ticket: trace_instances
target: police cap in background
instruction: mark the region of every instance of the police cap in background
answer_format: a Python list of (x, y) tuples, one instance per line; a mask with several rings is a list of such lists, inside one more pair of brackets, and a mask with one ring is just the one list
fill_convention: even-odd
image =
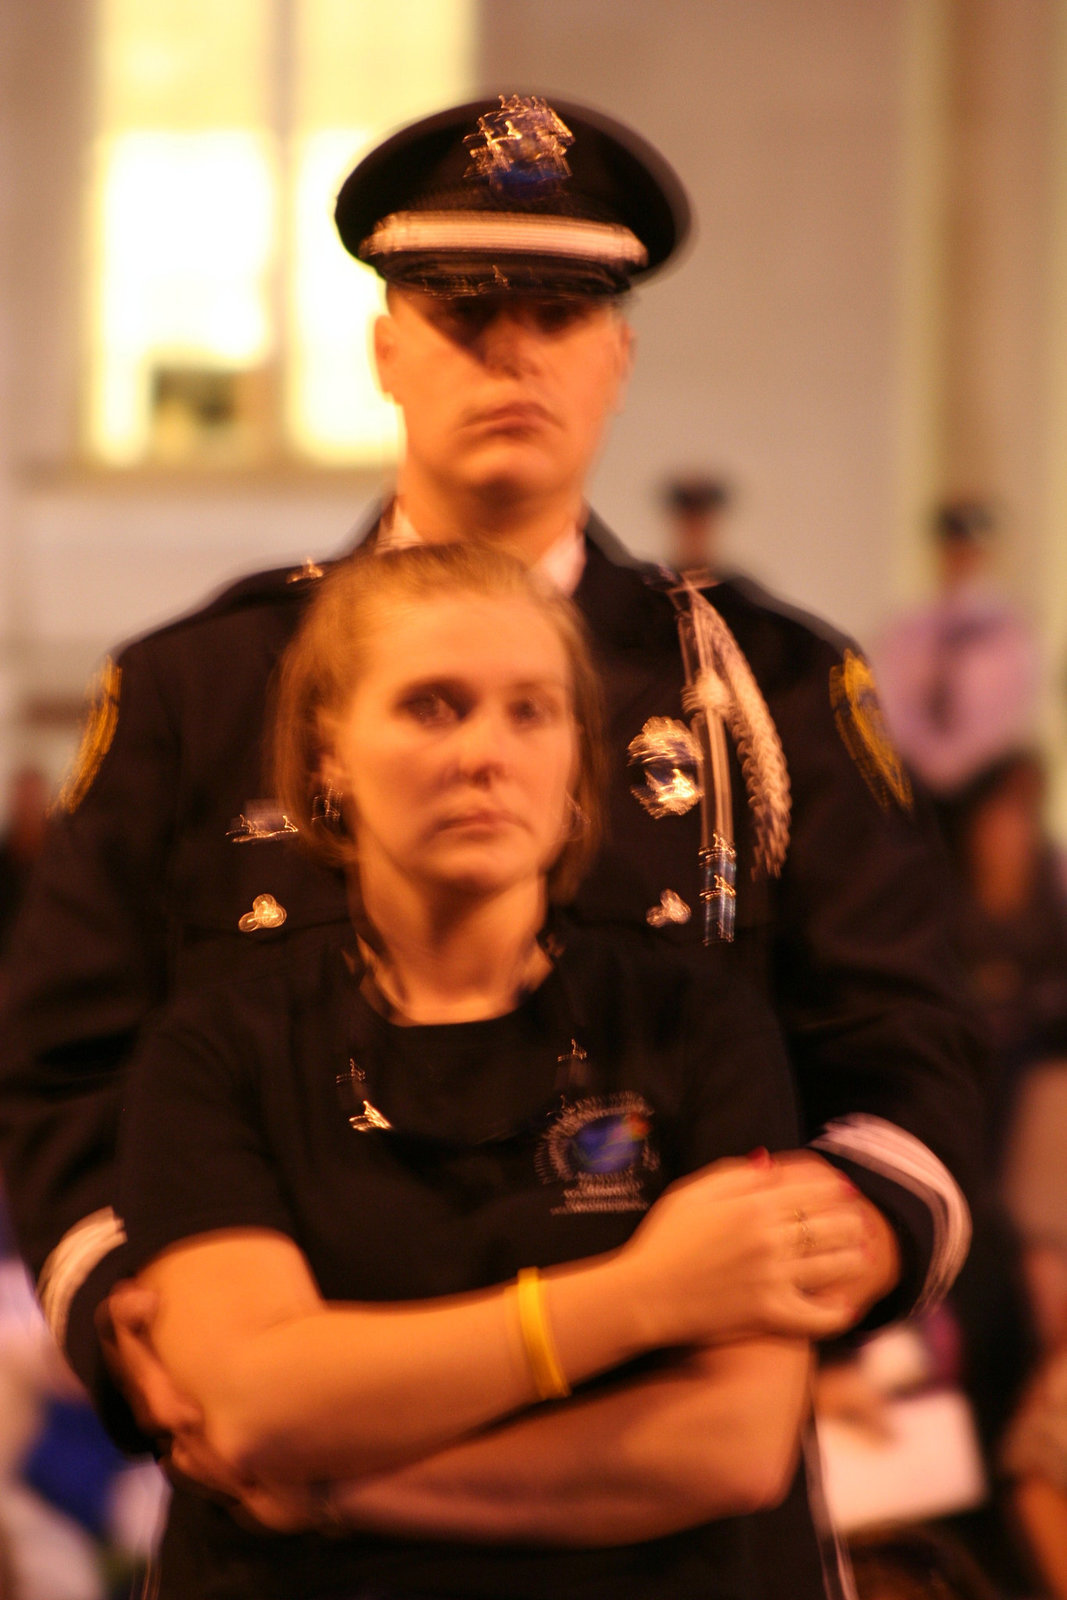
[(729, 484), (723, 479), (694, 474), (668, 479), (662, 488), (662, 500), (667, 510), (681, 514), (698, 515), (723, 509), (731, 503), (733, 496)]
[(345, 248), (391, 283), (449, 296), (520, 292), (538, 295), (617, 295), (665, 264), (689, 231), (690, 211), (681, 182), (661, 156), (630, 130), (587, 108), (531, 95), (516, 95), (454, 107), (401, 129), (363, 159), (341, 186), (334, 215)]
[(978, 545), (988, 542), (996, 528), (997, 518), (994, 506), (989, 501), (972, 498), (960, 498), (943, 503), (936, 510), (932, 527), (936, 538), (943, 543)]

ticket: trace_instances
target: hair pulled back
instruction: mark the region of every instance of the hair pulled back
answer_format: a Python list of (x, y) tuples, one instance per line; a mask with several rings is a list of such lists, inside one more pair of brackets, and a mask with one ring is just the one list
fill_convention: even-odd
[(599, 687), (581, 617), (572, 604), (532, 574), (513, 556), (482, 544), (416, 545), (380, 553), (362, 551), (334, 568), (319, 584), (302, 622), (282, 658), (277, 673), (273, 730), (273, 765), (279, 802), (313, 854), (322, 862), (351, 869), (358, 862), (358, 842), (344, 828), (326, 825), (321, 817), (322, 763), (331, 725), (344, 713), (366, 669), (371, 650), (387, 633), (391, 613), (445, 597), (468, 596), (528, 600), (551, 625), (562, 643), (570, 670), (572, 707), (577, 732), (578, 768), (571, 795), (588, 820), (577, 837), (566, 841), (546, 877), (550, 901), (564, 904), (573, 897), (598, 848), (602, 831), (604, 762)]

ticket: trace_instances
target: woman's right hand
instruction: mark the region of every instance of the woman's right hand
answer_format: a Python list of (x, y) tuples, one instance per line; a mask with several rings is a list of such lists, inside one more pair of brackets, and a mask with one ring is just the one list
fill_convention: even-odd
[(862, 1310), (848, 1286), (867, 1271), (871, 1247), (870, 1205), (840, 1172), (817, 1156), (802, 1152), (772, 1160), (763, 1153), (747, 1160), (724, 1160), (672, 1185), (657, 1201), (621, 1255), (648, 1345), (704, 1344), (767, 1334), (823, 1339), (847, 1330)]

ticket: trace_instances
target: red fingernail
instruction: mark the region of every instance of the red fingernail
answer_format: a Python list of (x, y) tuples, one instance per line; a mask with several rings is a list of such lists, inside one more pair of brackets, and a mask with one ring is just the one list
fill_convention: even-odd
[(763, 1168), (771, 1167), (773, 1164), (769, 1151), (766, 1147), (757, 1147), (750, 1152), (746, 1159), (755, 1166)]

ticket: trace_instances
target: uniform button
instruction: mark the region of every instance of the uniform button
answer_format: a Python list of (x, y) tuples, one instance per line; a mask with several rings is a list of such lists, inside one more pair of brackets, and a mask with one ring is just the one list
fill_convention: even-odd
[(669, 923), (680, 924), (688, 922), (691, 916), (690, 906), (673, 890), (665, 889), (658, 904), (649, 909), (646, 914), (646, 920), (652, 927), (663, 927)]
[(238, 926), (240, 931), (247, 932), (262, 929), (271, 929), (279, 927), (286, 921), (287, 913), (271, 894), (262, 894), (254, 898), (252, 911), (244, 914), (239, 920)]
[(291, 572), (287, 575), (286, 582), (290, 584), (315, 580), (323, 577), (323, 569), (320, 565), (309, 558), (302, 567)]

